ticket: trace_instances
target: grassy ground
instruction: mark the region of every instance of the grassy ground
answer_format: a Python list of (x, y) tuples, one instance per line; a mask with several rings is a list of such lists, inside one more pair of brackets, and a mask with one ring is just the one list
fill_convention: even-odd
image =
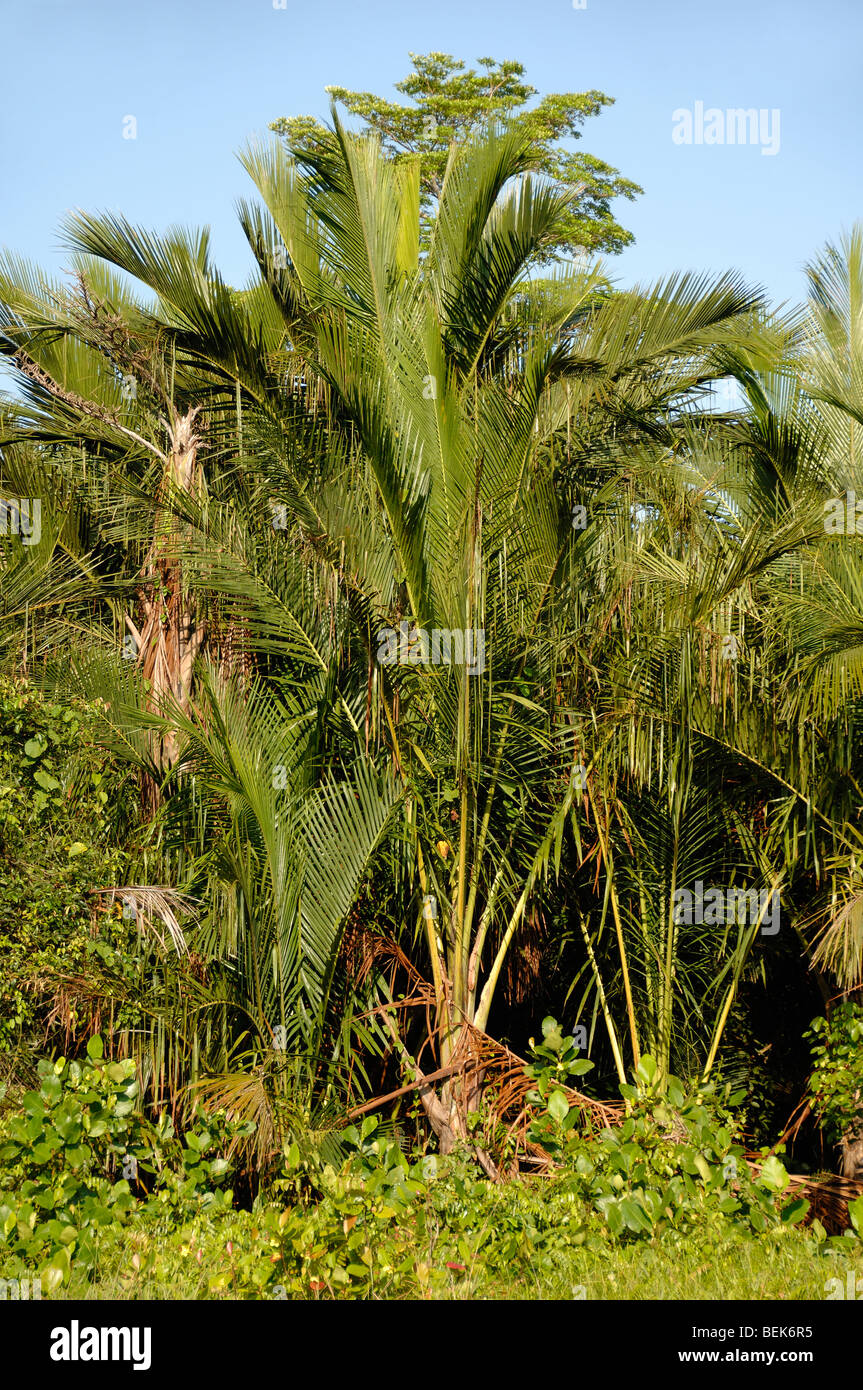
[[(438, 1282), (422, 1278), (430, 1252), (417, 1260), (421, 1277), (408, 1277), (395, 1289), (382, 1268), (378, 1285), (362, 1296), (383, 1299), (538, 1300), (826, 1300), (836, 1279), (846, 1291), (849, 1270), (860, 1283), (858, 1297), (863, 1298), (863, 1255), (819, 1255), (806, 1240), (790, 1233), (781, 1239), (763, 1238), (729, 1242), (724, 1246), (641, 1242), (600, 1251), (574, 1248), (546, 1256), (511, 1277), (479, 1268), (475, 1272), (444, 1269)], [(199, 1261), (194, 1245), (166, 1248), (161, 1270), (140, 1274), (133, 1268), (129, 1249), (114, 1248), (106, 1253), (90, 1282), (83, 1273), (73, 1276), (71, 1284), (54, 1294), (53, 1298), (189, 1300), (238, 1297), (231, 1287), (214, 1292), (208, 1287), (214, 1254), (204, 1247)], [(310, 1299), (332, 1297), (324, 1286), (307, 1294)], [(274, 1294), (265, 1291), (260, 1297), (269, 1300)]]

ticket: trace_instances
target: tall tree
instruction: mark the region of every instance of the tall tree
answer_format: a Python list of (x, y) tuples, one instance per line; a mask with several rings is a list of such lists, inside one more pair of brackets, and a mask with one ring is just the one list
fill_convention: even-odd
[[(178, 796), (172, 845), (195, 839), (190, 889), (208, 904), (207, 949), (242, 980), (233, 997), (263, 1040), (271, 1027), (317, 1049), (326, 1034), (346, 913), (368, 874), (381, 870), (371, 933), (391, 925), (430, 983), (443, 1065), (459, 1065), (479, 1032), (497, 1026), (507, 967), (552, 895), (551, 879), (565, 865), (579, 948), (577, 971), (620, 1078), (644, 1050), (657, 1056), (661, 1074), (712, 1070), (746, 971), (768, 973), (757, 921), (684, 922), (675, 915), (676, 895), (701, 879), (783, 894), (783, 918), (810, 948), (800, 904), (825, 906), (822, 956), (847, 984), (859, 981), (859, 636), (857, 534), (826, 535), (822, 505), (834, 490), (857, 486), (860, 238), (813, 270), (813, 316), (803, 336), (762, 321), (760, 298), (734, 277), (677, 276), (651, 290), (608, 296), (574, 266), (540, 285), (527, 272), (558, 239), (569, 195), (533, 174), (531, 138), (516, 128), (463, 140), (451, 149), (423, 249), (419, 160), (385, 158), (376, 139), (349, 135), (338, 120), (325, 140), (250, 150), (243, 158), (264, 203), (240, 208), (258, 271), (247, 292), (228, 292), (211, 266), (181, 251), (199, 241), (153, 238), (117, 218), (75, 217), (69, 232), (78, 255), (115, 265), (158, 295), (158, 353), (180, 365), (183, 411), (234, 412), (233, 465), (252, 480), (240, 502), (212, 496), (198, 518), (183, 488), (168, 489), (183, 523), (184, 567), (196, 595), (214, 593), (263, 657), (254, 695), (209, 680), (197, 704), (164, 711), (198, 798), (188, 816)], [(31, 448), (55, 422), (71, 383), (45, 355), (58, 328), (26, 318), (11, 282), (5, 290), (8, 350), (37, 391), (20, 431)], [(421, 1095), (444, 1145), (463, 1134), (478, 1091), (451, 1083)], [(105, 405), (96, 421), (79, 387), (62, 438), (105, 441), (120, 429)], [(732, 372), (748, 394), (748, 409), (719, 418), (700, 408), (711, 382)], [(263, 503), (276, 496), (284, 532), (275, 536)]]
[[(555, 240), (544, 248), (538, 259), (547, 262), (585, 251), (616, 253), (633, 241), (633, 235), (617, 223), (610, 208), (613, 198), (633, 199), (644, 190), (606, 163), (585, 151), (568, 149), (563, 142), (581, 140), (584, 121), (601, 113), (614, 99), (597, 90), (548, 94), (529, 106), (539, 90), (523, 80), (525, 69), (519, 62), (480, 58), (476, 70), (448, 54), (433, 52), (425, 55), (411, 54), (414, 70), (394, 88), (412, 100), (410, 105), (391, 102), (369, 92), (357, 92), (335, 85), (326, 89), (333, 100), (361, 119), (365, 129), (377, 133), (388, 156), (397, 160), (419, 157), (421, 193), (426, 214), (439, 196), (451, 148), (498, 121), (510, 122), (528, 141), (533, 169), (573, 191), (560, 217)], [(332, 140), (327, 128), (311, 117), (282, 117), (270, 125), (294, 151)]]

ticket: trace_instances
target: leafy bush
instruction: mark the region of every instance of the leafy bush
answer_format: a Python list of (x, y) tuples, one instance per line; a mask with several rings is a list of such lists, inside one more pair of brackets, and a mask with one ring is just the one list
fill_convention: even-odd
[[(109, 966), (127, 968), (133, 930), (116, 915), (108, 923), (108, 940), (94, 940), (92, 932), (92, 887), (124, 881), (123, 856), (116, 843), (122, 824), (126, 775), (119, 777), (109, 758), (94, 747), (87, 733), (88, 709), (49, 703), (30, 687), (0, 677), (0, 950), (5, 964), (0, 987), (0, 1054), (19, 1049), (34, 1054), (49, 1029), (53, 981), (90, 975), (95, 981)], [(61, 1023), (66, 1031), (64, 1047), (80, 1026), (86, 1038), (89, 1020), (78, 1020), (73, 999), (68, 999), (65, 1020), (54, 1014), (53, 1027)]]
[(217, 1117), (190, 1125), (181, 1144), (166, 1115), (153, 1125), (141, 1115), (134, 1061), (105, 1061), (102, 1039), (92, 1037), (84, 1062), (39, 1060), (39, 1087), (23, 1096), (22, 1113), (6, 1118), (0, 1154), (0, 1238), (8, 1257), (26, 1268), (39, 1263), (42, 1280), (50, 1290), (69, 1277), (72, 1259), (89, 1269), (95, 1263), (99, 1233), (108, 1227), (117, 1233), (135, 1207), (150, 1206), (156, 1214), (231, 1209), (233, 1194), (225, 1185), (232, 1166), (223, 1152), (233, 1138), (246, 1136), (249, 1126), (230, 1125)]
[(4, 1180), (0, 1216), (0, 1233), (12, 1255), (29, 1264), (45, 1260), (40, 1273), (49, 1290), (68, 1277), (73, 1256), (87, 1267), (95, 1260), (95, 1231), (118, 1222), (135, 1205), (128, 1180), (111, 1181), (105, 1171), (109, 1159), (123, 1154), (134, 1114), (137, 1089), (132, 1061), (103, 1063), (101, 1039), (93, 1038), (88, 1063), (39, 1061), (40, 1088), (23, 1096), (24, 1116), (13, 1116), (8, 1124), (8, 1137), (0, 1149)]
[(806, 1036), (811, 1042), (814, 1063), (809, 1089), (813, 1108), (821, 1120), (831, 1142), (837, 1142), (846, 1134), (859, 1129), (863, 1133), (863, 1006), (844, 999), (831, 1013), (829, 1021), (822, 1017), (814, 1019)]
[(779, 1158), (769, 1157), (753, 1173), (735, 1136), (732, 1112), (741, 1096), (716, 1096), (707, 1086), (691, 1094), (672, 1076), (660, 1091), (656, 1062), (643, 1057), (632, 1086), (621, 1087), (629, 1112), (620, 1126), (594, 1134), (578, 1129), (564, 1080), (590, 1067), (552, 1020), (547, 1020), (529, 1072), (534, 1083), (530, 1135), (555, 1155), (550, 1173), (493, 1184), (480, 1175), (467, 1150), (446, 1157), (406, 1152), (373, 1116), (340, 1132), (344, 1161), (337, 1166), (286, 1142), (280, 1175), (249, 1211), (235, 1211), (230, 1152), (236, 1141), (250, 1137), (252, 1126), (196, 1113), (181, 1138), (166, 1115), (151, 1123), (143, 1115), (132, 1061), (107, 1062), (100, 1037), (91, 1038), (85, 1061), (40, 1062), (39, 1085), (0, 1126), (0, 1255), (4, 1276), (38, 1273), (46, 1290), (55, 1292), (111, 1263), (123, 1291), (168, 1284), (180, 1271), (193, 1296), (279, 1299), (468, 1296), (471, 1289), (492, 1290), (539, 1278), (553, 1280), (584, 1257), (601, 1260), (626, 1247), (701, 1249), (709, 1258), (751, 1241), (803, 1241), (812, 1255), (860, 1256), (863, 1202), (851, 1203), (851, 1231), (829, 1241), (816, 1222), (808, 1232), (798, 1230), (808, 1203), (787, 1199), (788, 1176)]
[(809, 1204), (801, 1198), (779, 1207), (778, 1198), (788, 1185), (788, 1174), (777, 1157), (768, 1158), (755, 1178), (751, 1174), (741, 1145), (735, 1142), (732, 1108), (745, 1098), (742, 1092), (726, 1095), (722, 1106), (711, 1085), (688, 1091), (677, 1077), (670, 1076), (660, 1091), (656, 1060), (643, 1056), (636, 1072), (636, 1086), (621, 1085), (628, 1112), (622, 1125), (605, 1129), (595, 1139), (575, 1129), (579, 1113), (569, 1102), (559, 1083), (567, 1071), (581, 1073), (589, 1063), (578, 1062), (573, 1038), (561, 1038), (554, 1020), (546, 1020), (544, 1044), (534, 1048), (539, 1062), (529, 1069), (538, 1086), (528, 1097), (545, 1106), (532, 1122), (528, 1134), (570, 1172), (570, 1189), (602, 1216), (613, 1236), (623, 1239), (653, 1237), (668, 1229), (683, 1233), (724, 1222), (759, 1233), (778, 1225), (792, 1226), (805, 1217)]

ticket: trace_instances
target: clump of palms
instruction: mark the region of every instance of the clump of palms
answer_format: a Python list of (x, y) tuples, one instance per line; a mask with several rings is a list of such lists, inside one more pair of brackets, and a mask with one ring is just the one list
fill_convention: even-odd
[[(393, 930), (433, 992), (430, 1032), (448, 1079), (420, 1096), (445, 1149), (464, 1136), (481, 1087), (457, 1077), (476, 1032), (493, 1028), (511, 954), (540, 919), (561, 871), (573, 887), (579, 1009), (601, 1024), (618, 1079), (648, 1050), (664, 1074), (711, 1072), (743, 979), (765, 970), (757, 922), (713, 932), (674, 921), (675, 890), (703, 878), (781, 892), (791, 924), (810, 950), (802, 904), (814, 888), (835, 904), (814, 960), (854, 984), (861, 969), (853, 770), (856, 691), (855, 549), (824, 538), (824, 497), (856, 480), (856, 320), (859, 313), (859, 237), (813, 272), (812, 320), (777, 324), (737, 277), (676, 277), (649, 290), (613, 293), (598, 269), (531, 275), (556, 235), (568, 196), (530, 173), (530, 153), (517, 132), (500, 131), (452, 150), (427, 248), (421, 250), (419, 172), (333, 122), (333, 141), (292, 158), (278, 144), (243, 155), (262, 201), (239, 208), (257, 268), (244, 291), (228, 288), (211, 265), (205, 235), (149, 236), (119, 218), (77, 215), (68, 225), (79, 288), (62, 292), (10, 263), (0, 286), (4, 343), (27, 393), (10, 411), (7, 457), (22, 479), (47, 469), (58, 480), (43, 549), (17, 564), (5, 631), (15, 632), (23, 609), (76, 619), (74, 679), (106, 703), (106, 736), (158, 786), (145, 861), (198, 905), (194, 948), (215, 967), (194, 1019), (165, 1009), (184, 1080), (209, 1072), (216, 1093), (265, 1115), (292, 1076), (295, 1115), (334, 1095), (332, 1077), (354, 1037), (372, 1052), (392, 1046), (419, 1084), (417, 1034), (398, 1027), (380, 974), (356, 987), (340, 970), (340, 943), (350, 911), (373, 876), (380, 895), (370, 930)], [(431, 632), (482, 635), (481, 659), (431, 663), (422, 643)], [(731, 376), (745, 395), (740, 408), (720, 415), (708, 407), (710, 383)], [(56, 653), (59, 628), (42, 619), (28, 652)], [(116, 650), (120, 627), (130, 629), (142, 655), (124, 666)], [(829, 757), (818, 743), (824, 720), (833, 732)]]

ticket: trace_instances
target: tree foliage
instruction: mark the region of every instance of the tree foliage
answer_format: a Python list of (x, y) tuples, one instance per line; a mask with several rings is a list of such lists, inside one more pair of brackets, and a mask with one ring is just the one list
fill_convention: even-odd
[[(378, 136), (388, 156), (398, 161), (419, 161), (421, 195), (427, 211), (439, 197), (453, 145), (464, 142), (483, 129), (502, 121), (523, 133), (529, 144), (532, 167), (569, 192), (569, 202), (559, 219), (554, 244), (544, 249), (539, 258), (543, 263), (580, 253), (618, 253), (634, 239), (615, 219), (610, 205), (615, 198), (633, 199), (644, 190), (606, 163), (582, 150), (570, 150), (564, 142), (581, 140), (584, 123), (614, 101), (600, 91), (548, 94), (530, 106), (539, 91), (524, 80), (525, 68), (519, 62), (480, 58), (476, 69), (445, 53), (433, 52), (425, 55), (411, 54), (413, 71), (394, 88), (412, 102), (408, 105), (337, 86), (326, 87), (329, 97), (363, 122), (363, 129)], [(295, 151), (328, 142), (327, 128), (313, 117), (281, 117), (270, 125)]]

